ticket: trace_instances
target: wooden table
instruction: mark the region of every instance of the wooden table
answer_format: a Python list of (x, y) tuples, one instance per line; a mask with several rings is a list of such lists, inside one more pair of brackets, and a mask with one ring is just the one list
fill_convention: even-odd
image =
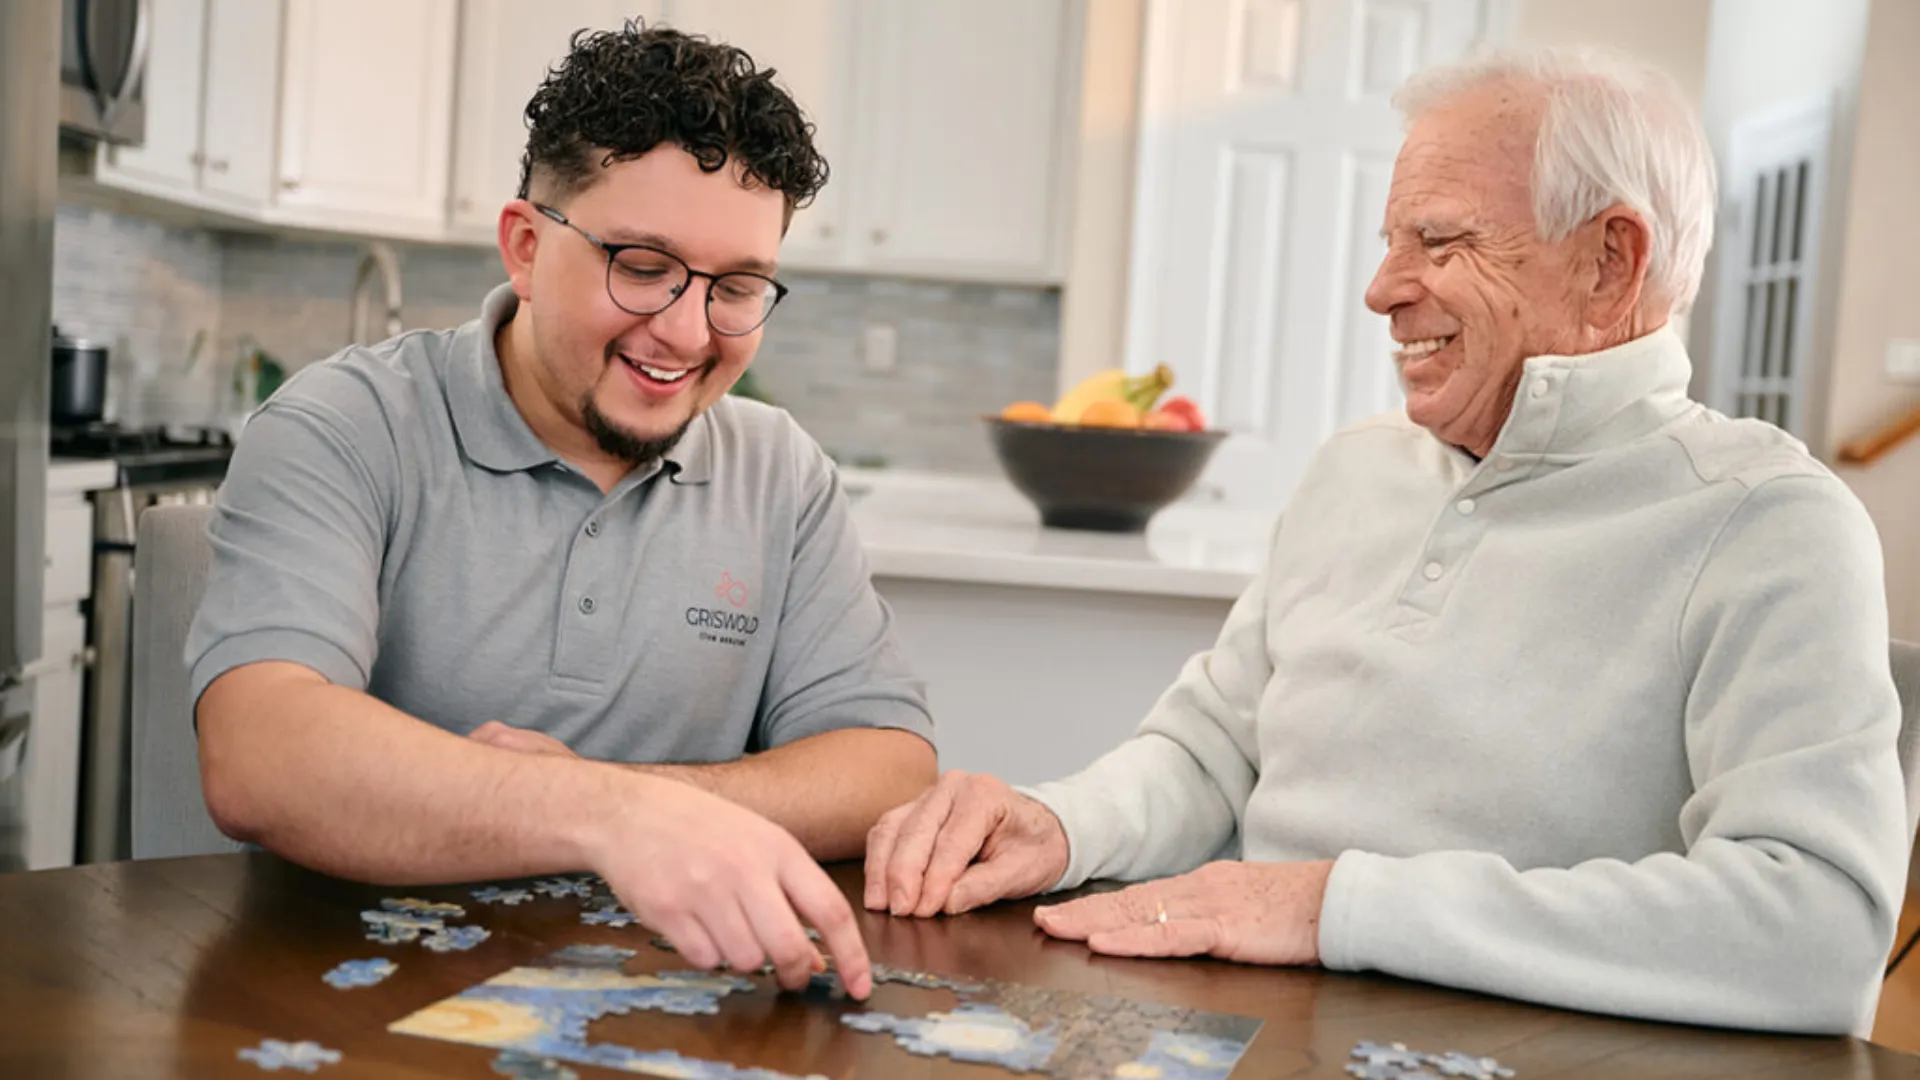
[[(388, 889), (338, 881), (260, 853), (121, 863), (0, 876), (0, 1077), (263, 1076), (235, 1053), (264, 1039), (315, 1040), (345, 1055), (315, 1076), (496, 1077), (489, 1049), (386, 1033), (386, 1024), (507, 969), (574, 943), (617, 943), (640, 950), (636, 963), (672, 969), (676, 958), (648, 947), (645, 930), (580, 926), (578, 901), (541, 898), (516, 907), (478, 905), (463, 888)], [(1517, 1004), (1385, 978), (1202, 962), (1134, 961), (1093, 957), (1081, 946), (1049, 940), (1032, 929), (1028, 904), (1013, 904), (955, 919), (899, 920), (860, 913), (874, 959), (913, 969), (981, 976), (1259, 1017), (1266, 1022), (1233, 1078), (1340, 1077), (1350, 1048), (1361, 1039), (1494, 1055), (1521, 1078), (1850, 1078), (1920, 1076), (1920, 1059), (1852, 1039), (1774, 1037), (1615, 1020)], [(762, 991), (725, 999), (720, 1016), (684, 1018), (638, 1013), (596, 1021), (595, 1037), (786, 1071), (842, 1078), (1008, 1078), (1002, 1070), (907, 1055), (886, 1037), (856, 1033), (836, 1023), (836, 1007)], [(457, 901), (494, 936), (471, 951), (436, 955), (413, 945), (381, 945), (363, 939), (358, 912), (399, 894)], [(335, 991), (319, 977), (341, 960), (384, 955), (398, 959), (399, 972), (375, 987)], [(874, 1005), (904, 1014), (953, 1005), (947, 993), (887, 985), (877, 989)], [(833, 872), (850, 897), (859, 897), (860, 868), (842, 865)], [(583, 1079), (616, 1074), (576, 1065)]]

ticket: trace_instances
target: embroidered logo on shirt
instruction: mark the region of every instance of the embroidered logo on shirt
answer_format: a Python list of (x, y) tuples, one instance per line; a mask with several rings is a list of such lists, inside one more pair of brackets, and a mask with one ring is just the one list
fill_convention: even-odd
[[(759, 621), (757, 616), (720, 607), (693, 606), (687, 609), (685, 615), (688, 626), (696, 628), (700, 641), (744, 648), (748, 639), (757, 632)], [(715, 600), (737, 609), (745, 607), (749, 597), (748, 584), (723, 571), (713, 594)]]

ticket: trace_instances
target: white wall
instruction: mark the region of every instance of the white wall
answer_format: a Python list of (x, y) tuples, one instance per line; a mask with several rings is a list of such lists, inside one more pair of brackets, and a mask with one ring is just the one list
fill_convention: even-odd
[[(1920, 404), (1920, 385), (1896, 383), (1884, 376), (1884, 350), (1888, 338), (1920, 338), (1920, 307), (1914, 289), (1920, 282), (1920, 63), (1920, 1), (1881, 0), (1873, 6), (1859, 82), (1859, 103), (1843, 226), (1828, 235), (1845, 238), (1832, 262), (1839, 276), (1832, 353), (1827, 449), (1870, 432)], [(1871, 466), (1839, 470), (1874, 516), (1886, 557), (1890, 612), (1895, 636), (1920, 641), (1920, 440), (1916, 438)]]
[(1650, 63), (1674, 79), (1690, 103), (1699, 108), (1707, 79), (1709, 28), (1714, 0), (1523, 0), (1518, 9), (1514, 39), (1522, 44), (1603, 46), (1616, 49)]

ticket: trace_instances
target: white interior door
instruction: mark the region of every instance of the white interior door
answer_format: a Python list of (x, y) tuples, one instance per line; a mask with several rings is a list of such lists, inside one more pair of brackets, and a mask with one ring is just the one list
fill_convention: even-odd
[(1484, 36), (1486, 0), (1150, 0), (1130, 285), (1127, 367), (1138, 372), (1164, 362), (1176, 373), (1176, 389), (1198, 401), (1214, 425), (1261, 440), (1255, 483), (1284, 499), (1314, 449), (1341, 425), (1401, 405), (1384, 319), (1367, 312), (1362, 296), (1384, 249), (1378, 233), (1403, 123), (1388, 98), (1407, 76), (1424, 67), (1459, 58)]
[(1710, 401), (1728, 415), (1765, 420), (1813, 443), (1808, 395), (1812, 337), (1833, 113), (1832, 95), (1822, 94), (1741, 119), (1732, 126), (1722, 191), (1727, 206), (1716, 241), (1717, 285)]

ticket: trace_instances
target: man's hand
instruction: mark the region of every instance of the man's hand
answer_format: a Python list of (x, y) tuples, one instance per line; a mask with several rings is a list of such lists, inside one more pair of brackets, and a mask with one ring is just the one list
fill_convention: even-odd
[(941, 912), (954, 915), (1004, 898), (1030, 895), (1051, 885), (1065, 872), (1069, 858), (1068, 841), (1061, 823), (1043, 804), (1018, 794), (994, 777), (955, 771), (948, 771), (933, 789), (882, 816), (868, 836), (864, 902), (867, 909), (926, 918)]
[(501, 749), (524, 753), (549, 754), (564, 756), (578, 756), (564, 743), (548, 735), (534, 730), (517, 728), (496, 720), (489, 720), (472, 731), (468, 737), (478, 742)]
[(1333, 861), (1294, 863), (1255, 863), (1224, 861), (1211, 863), (1187, 874), (1034, 910), (1035, 923), (1052, 937), (1086, 942), (1093, 951), (1116, 956), (1167, 957), (1205, 955), (1247, 963), (1278, 965), (1318, 964), (1318, 922)]
[(615, 808), (593, 828), (592, 865), (631, 912), (667, 938), (690, 966), (707, 970), (723, 960), (736, 971), (750, 972), (771, 961), (781, 986), (797, 990), (826, 967), (819, 951), (806, 935), (802, 920), (819, 930), (848, 994), (863, 1001), (872, 991), (869, 958), (846, 898), (791, 834), (748, 810), (691, 786), (663, 778), (633, 776), (638, 797)]

